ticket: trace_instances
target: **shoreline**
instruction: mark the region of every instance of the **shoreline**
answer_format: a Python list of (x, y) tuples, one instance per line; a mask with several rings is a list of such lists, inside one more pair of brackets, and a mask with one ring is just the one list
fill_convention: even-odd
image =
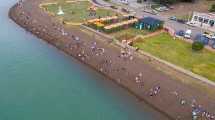
[[(179, 102), (176, 97), (168, 92), (174, 92), (173, 88), (178, 88), (182, 91), (190, 91), (182, 96), (189, 96), (196, 93), (202, 93), (199, 95), (194, 95), (195, 97), (200, 98), (199, 103), (203, 104), (204, 108), (207, 108), (211, 112), (215, 112), (213, 108), (215, 103), (211, 101), (215, 100), (215, 99), (204, 95), (204, 91), (195, 89), (191, 90), (192, 88), (174, 79), (170, 76), (162, 72), (157, 70), (151, 66), (147, 63), (135, 56), (133, 61), (126, 60), (119, 58), (120, 50), (112, 45), (92, 38), (92, 36), (81, 36), (84, 34), (80, 32), (81, 31), (68, 29), (61, 25), (56, 21), (50, 18), (47, 14), (42, 12), (37, 5), (41, 0), (36, 1), (32, 0), (24, 1), (24, 5), (20, 6), (16, 5), (11, 8), (8, 16), (21, 26), (38, 37), (53, 45), (60, 50), (71, 56), (72, 56), (109, 78), (120, 86), (124, 88), (139, 99), (139, 102), (143, 101), (148, 104), (152, 107), (166, 116), (170, 119), (177, 119), (180, 115), (182, 118), (182, 120), (187, 120), (191, 119), (191, 107), (182, 107), (181, 109)], [(93, 54), (91, 49), (86, 47), (92, 44), (92, 41), (96, 41), (99, 48), (104, 48), (105, 50), (104, 55), (98, 56)], [(153, 97), (147, 96), (150, 89), (158, 85), (161, 87), (161, 93), (158, 95)], [(144, 88), (139, 88), (136, 83), (134, 79), (140, 72), (143, 74)], [(78, 43), (71, 40), (71, 33), (80, 37), (82, 42)], [(62, 36), (57, 28), (64, 28), (66, 32), (68, 32), (69, 36)], [(72, 49), (66, 46), (69, 44), (72, 46)], [(31, 8), (32, 6), (32, 11), (27, 11)], [(55, 25), (53, 26), (53, 20)], [(111, 60), (113, 62), (107, 62)], [(183, 92), (181, 93), (178, 94), (183, 94)], [(35, 9), (35, 13), (33, 13)]]

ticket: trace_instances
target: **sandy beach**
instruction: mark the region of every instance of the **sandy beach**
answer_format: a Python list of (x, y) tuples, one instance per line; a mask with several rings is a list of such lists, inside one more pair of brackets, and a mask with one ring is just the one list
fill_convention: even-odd
[[(41, 9), (39, 8), (39, 4), (45, 0), (26, 0), (18, 3), (11, 8), (9, 14), (10, 18), (28, 31), (40, 38), (55, 46), (59, 49), (72, 56), (106, 76), (138, 98), (139, 102), (145, 102), (163, 114), (169, 119), (186, 120), (192, 120), (192, 111), (198, 111), (198, 114), (201, 120), (214, 120), (213, 116), (215, 115), (215, 87), (210, 85), (198, 86), (200, 82), (191, 81), (187, 82), (183, 77), (168, 74), (156, 68), (155, 64), (150, 64), (150, 61), (145, 60), (136, 52), (120, 48), (107, 40), (103, 39), (99, 39), (94, 35), (90, 35), (78, 28), (74, 27), (65, 27), (54, 18), (50, 16)], [(167, 118), (159, 118), (163, 120)], [(206, 91), (210, 89), (210, 92)]]

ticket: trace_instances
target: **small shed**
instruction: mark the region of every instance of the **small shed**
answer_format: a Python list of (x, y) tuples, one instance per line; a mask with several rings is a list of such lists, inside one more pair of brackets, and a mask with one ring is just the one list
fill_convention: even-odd
[(145, 17), (141, 19), (140, 19), (138, 23), (137, 23), (135, 27), (138, 29), (143, 30), (141, 29), (146, 29), (154, 31), (163, 27), (163, 24), (164, 22), (158, 19), (151, 17)]

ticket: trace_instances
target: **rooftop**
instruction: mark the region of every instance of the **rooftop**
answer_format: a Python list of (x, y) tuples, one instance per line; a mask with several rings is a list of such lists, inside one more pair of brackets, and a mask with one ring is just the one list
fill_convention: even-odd
[(145, 17), (141, 19), (140, 18), (140, 22), (144, 22), (146, 24), (160, 24), (162, 21), (158, 19), (151, 17)]

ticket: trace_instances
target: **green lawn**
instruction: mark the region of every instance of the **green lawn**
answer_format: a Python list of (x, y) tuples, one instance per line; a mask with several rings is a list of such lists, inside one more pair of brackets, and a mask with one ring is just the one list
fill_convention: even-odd
[(145, 30), (140, 30), (133, 27), (130, 27), (130, 28), (123, 30), (121, 30), (117, 32), (111, 33), (110, 35), (115, 37), (115, 38), (119, 40), (123, 40), (126, 39), (127, 40), (133, 38), (138, 35), (145, 35), (149, 33), (149, 31)]
[(153, 55), (165, 60), (182, 67), (202, 76), (203, 76), (213, 81), (215, 81), (215, 53), (212, 52), (205, 49), (203, 51), (199, 52), (194, 52), (191, 47), (192, 45), (181, 40), (174, 40), (171, 36), (166, 33), (162, 33), (162, 34), (149, 38), (143, 40), (139, 40), (135, 43), (134, 44), (135, 47), (138, 47), (143, 50)]
[(89, 16), (90, 12), (89, 13), (88, 9), (92, 4), (90, 2), (86, 1), (81, 1), (73, 3), (69, 3), (61, 2), (61, 4), (62, 8), (65, 14), (61, 16), (59, 16), (57, 15), (59, 4), (44, 5), (41, 7), (43, 7), (48, 11), (61, 18), (61, 17), (66, 21), (80, 22), (84, 22), (86, 20), (100, 17), (115, 15), (116, 13), (110, 10), (99, 8), (98, 8), (96, 12), (96, 16), (95, 17)]

